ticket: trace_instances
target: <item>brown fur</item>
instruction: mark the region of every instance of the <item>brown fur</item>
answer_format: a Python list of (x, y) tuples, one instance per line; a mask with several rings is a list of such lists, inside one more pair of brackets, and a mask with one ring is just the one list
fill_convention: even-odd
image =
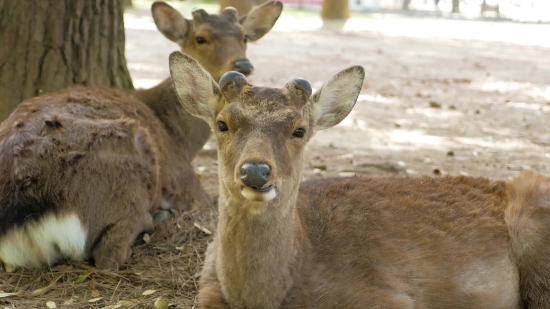
[[(504, 308), (550, 308), (549, 246), (550, 242), (550, 178), (531, 174), (523, 175), (508, 183), (473, 177), (362, 177), (326, 179), (301, 182), (301, 168), (305, 143), (317, 129), (333, 126), (349, 113), (360, 90), (364, 73), (358, 66), (342, 71), (308, 99), (298, 94), (304, 93), (303, 82), (291, 82), (281, 89), (254, 87), (235, 74), (222, 77), (219, 89), (196, 63), (181, 53), (172, 53), (170, 60), (171, 72), (180, 101), (194, 114), (205, 119), (217, 131), (220, 181), (219, 220), (217, 234), (208, 249), (199, 285), (198, 308)], [(243, 162), (258, 162), (271, 166), (271, 175), (265, 187), (275, 186), (277, 195), (260, 202), (244, 194), (246, 187), (239, 174)], [(184, 85), (187, 78), (193, 78), (203, 89), (192, 89)], [(295, 128), (304, 128), (308, 134), (301, 138), (293, 135)], [(189, 100), (197, 90), (204, 100)], [(221, 120), (227, 126), (218, 127)]]
[[(17, 262), (17, 253), (29, 252), (29, 264), (17, 266), (39, 266), (53, 262), (53, 257), (80, 258), (93, 256), (97, 267), (116, 269), (129, 258), (129, 247), (138, 234), (153, 227), (151, 214), (160, 208), (192, 211), (211, 203), (211, 199), (201, 186), (190, 163), (210, 136), (210, 128), (204, 121), (190, 115), (178, 102), (173, 89), (171, 79), (167, 79), (156, 87), (131, 93), (111, 89), (77, 87), (38, 97), (23, 102), (0, 127), (0, 221), (0, 257), (10, 257)], [(245, 28), (241, 25), (234, 11), (228, 10), (219, 15), (208, 15), (202, 10), (195, 10), (193, 20), (186, 19), (165, 3), (155, 1), (152, 10), (156, 25), (164, 35), (180, 44), (182, 50), (193, 54), (209, 69), (208, 73), (218, 78), (223, 72), (234, 69), (235, 61), (245, 59), (246, 44), (243, 39), (247, 31), (253, 33), (252, 40), (256, 40), (269, 31), (280, 14), (282, 7), (281, 2), (269, 2), (250, 13), (271, 12), (263, 21), (249, 22)], [(79, 224), (86, 238), (84, 252), (74, 247), (78, 241), (50, 234), (61, 233), (54, 228), (60, 221), (77, 214)], [(209, 39), (208, 44), (198, 45), (195, 38), (198, 34)], [(69, 234), (74, 226), (59, 227)], [(49, 244), (37, 246), (42, 238)]]

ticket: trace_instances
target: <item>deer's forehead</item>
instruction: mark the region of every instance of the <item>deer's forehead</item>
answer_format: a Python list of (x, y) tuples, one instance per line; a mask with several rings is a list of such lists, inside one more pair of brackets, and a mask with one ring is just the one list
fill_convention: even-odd
[(195, 26), (193, 30), (197, 34), (207, 34), (216, 37), (237, 36), (239, 37), (243, 35), (245, 29), (240, 24), (234, 21), (214, 15), (211, 15), (208, 19), (201, 23)]
[(302, 121), (303, 117), (301, 110), (295, 107), (284, 92), (276, 91), (261, 91), (257, 92), (245, 91), (240, 96), (230, 102), (221, 113), (230, 119), (230, 121), (236, 124), (242, 124), (258, 126), (258, 125), (279, 126), (287, 126)]

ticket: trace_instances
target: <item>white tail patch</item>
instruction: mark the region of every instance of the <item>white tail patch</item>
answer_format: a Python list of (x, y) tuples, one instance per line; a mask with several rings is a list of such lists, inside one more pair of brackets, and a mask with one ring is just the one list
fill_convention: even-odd
[(40, 267), (45, 265), (49, 265), (65, 258), (73, 260), (82, 260), (86, 257), (85, 248), (87, 234), (76, 214), (71, 214), (57, 217), (54, 213), (46, 215), (36, 222), (30, 222), (10, 230), (0, 238), (0, 260), (6, 264), (16, 267)]

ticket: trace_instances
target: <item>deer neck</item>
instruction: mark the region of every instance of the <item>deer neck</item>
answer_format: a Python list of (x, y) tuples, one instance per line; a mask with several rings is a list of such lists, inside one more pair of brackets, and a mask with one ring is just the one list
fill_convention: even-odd
[(269, 202), (265, 211), (258, 213), (250, 212), (251, 207), (258, 207), (251, 202), (233, 199), (222, 187), (219, 200), (220, 216), (218, 225), (217, 238), (218, 253), (216, 267), (223, 292), (232, 308), (279, 308), (285, 297), (295, 281), (294, 277), (300, 267), (303, 253), (300, 249), (304, 247), (301, 240), (302, 227), (296, 209), (297, 189), (293, 196), (277, 198)]
[(168, 78), (154, 87), (149, 89), (137, 90), (134, 94), (135, 97), (146, 104), (155, 114), (174, 141), (183, 152), (187, 160), (191, 162), (208, 140), (211, 134), (211, 130), (206, 122), (189, 114), (185, 108), (180, 104), (173, 88), (171, 78)]

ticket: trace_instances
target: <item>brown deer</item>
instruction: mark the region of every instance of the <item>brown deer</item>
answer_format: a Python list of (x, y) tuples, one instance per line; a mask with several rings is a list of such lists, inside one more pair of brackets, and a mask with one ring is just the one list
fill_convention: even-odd
[(180, 102), (194, 115), (206, 120), (217, 135), (220, 185), (218, 228), (214, 240), (208, 247), (199, 285), (198, 308), (451, 308), (550, 308), (550, 178), (528, 173), (508, 183), (473, 177), (358, 177), (325, 179), (301, 182), (304, 146), (317, 131), (336, 125), (350, 112), (360, 92), (364, 75), (363, 67), (355, 66), (340, 72), (313, 94), (310, 84), (302, 79), (293, 79), (280, 89), (252, 86), (241, 73), (228, 72), (220, 80), (219, 85), (191, 58), (177, 52), (170, 55), (170, 70)]
[[(210, 196), (205, 192), (196, 176), (190, 163), (207, 140), (211, 131), (205, 121), (192, 117), (179, 103), (173, 89), (171, 80), (167, 79), (155, 88), (130, 93), (112, 89), (89, 87), (76, 87), (30, 99), (20, 104), (0, 126), (0, 260), (13, 267), (38, 267), (51, 264), (62, 259), (80, 260), (91, 257), (99, 268), (118, 269), (130, 256), (130, 246), (138, 234), (153, 227), (152, 214), (161, 209), (176, 209), (180, 211), (193, 211), (211, 202)], [(228, 8), (218, 15), (209, 15), (203, 10), (194, 10), (192, 20), (187, 20), (165, 3), (157, 2), (151, 7), (155, 22), (161, 32), (204, 65), (213, 78), (218, 79), (224, 71), (236, 70), (249, 75), (253, 69), (245, 54), (247, 40), (256, 41), (269, 31), (281, 13), (281, 2), (268, 2), (238, 20), (235, 9)]]

